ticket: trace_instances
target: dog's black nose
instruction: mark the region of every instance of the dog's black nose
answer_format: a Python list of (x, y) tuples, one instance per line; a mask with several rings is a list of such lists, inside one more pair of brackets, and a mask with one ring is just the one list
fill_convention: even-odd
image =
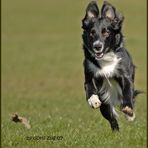
[(100, 51), (101, 50), (103, 45), (100, 43), (96, 44), (95, 43), (94, 47), (96, 51)]

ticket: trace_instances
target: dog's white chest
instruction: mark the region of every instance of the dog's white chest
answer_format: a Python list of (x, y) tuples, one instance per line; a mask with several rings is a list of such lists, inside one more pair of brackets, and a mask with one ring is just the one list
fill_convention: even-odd
[(113, 52), (111, 52), (105, 55), (104, 56), (101, 60), (98, 61), (101, 67), (101, 69), (98, 69), (97, 73), (96, 71), (96, 76), (100, 76), (99, 75), (101, 76), (110, 77), (114, 76), (115, 72), (116, 73), (118, 66), (118, 64), (121, 59), (122, 58), (118, 58)]
[(114, 105), (115, 105), (121, 102), (122, 94), (123, 96), (121, 88), (116, 80), (112, 79), (104, 79), (103, 82), (103, 84), (100, 90), (99, 91), (100, 94), (102, 94), (101, 97), (102, 95), (102, 99), (104, 102), (108, 102), (108, 101), (112, 103)]

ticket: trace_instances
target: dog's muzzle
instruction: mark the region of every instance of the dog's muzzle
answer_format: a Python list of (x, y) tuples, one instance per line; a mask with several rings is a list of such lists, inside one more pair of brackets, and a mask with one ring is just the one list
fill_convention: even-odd
[(96, 59), (98, 59), (102, 58), (104, 54), (103, 51), (104, 47), (103, 43), (98, 40), (93, 43), (93, 47), (95, 54)]

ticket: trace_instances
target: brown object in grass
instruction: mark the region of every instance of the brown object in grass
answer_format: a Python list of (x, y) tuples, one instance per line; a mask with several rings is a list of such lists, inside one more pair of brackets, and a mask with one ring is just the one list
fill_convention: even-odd
[(19, 116), (18, 113), (14, 113), (16, 114), (11, 115), (11, 120), (17, 123), (19, 122), (23, 124), (27, 129), (30, 129), (31, 127), (31, 125), (30, 125), (28, 120), (24, 117)]

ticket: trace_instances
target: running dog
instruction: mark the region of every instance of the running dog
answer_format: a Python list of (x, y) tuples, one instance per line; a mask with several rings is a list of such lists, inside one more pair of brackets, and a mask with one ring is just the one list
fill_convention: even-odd
[(123, 36), (122, 31), (122, 26), (124, 18), (116, 9), (116, 8), (109, 3), (105, 1), (102, 7), (100, 13), (96, 1), (91, 1), (88, 5), (86, 9), (86, 14), (82, 21), (83, 35), (82, 34), (83, 41), (84, 57), (84, 66), (85, 84), (86, 98), (90, 106), (95, 109), (99, 107), (102, 114), (109, 122), (113, 131), (115, 130), (119, 131), (119, 126), (117, 120), (117, 114), (115, 110), (115, 106), (119, 105), (121, 110), (126, 116), (129, 121), (134, 121), (135, 115), (133, 108), (134, 108), (135, 97), (141, 92), (134, 89), (135, 66), (132, 61), (130, 54), (124, 46)]

